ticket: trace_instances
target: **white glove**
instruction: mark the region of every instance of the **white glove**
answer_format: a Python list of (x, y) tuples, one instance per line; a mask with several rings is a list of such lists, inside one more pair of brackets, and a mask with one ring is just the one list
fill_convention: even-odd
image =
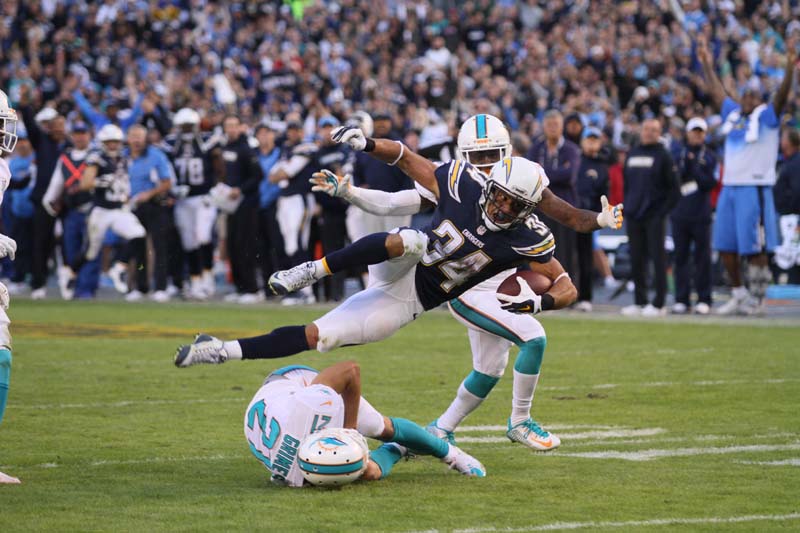
[(353, 126), (340, 126), (331, 131), (331, 140), (339, 144), (348, 144), (353, 149), (357, 151), (363, 151), (366, 147), (366, 137), (361, 129)]
[(7, 236), (0, 234), (0, 258), (8, 257), (12, 260), (16, 259), (15, 258), (15, 254), (17, 249), (17, 244), (15, 240)]
[(336, 197), (346, 199), (350, 198), (351, 188), (351, 174), (346, 174), (343, 176), (339, 176), (327, 169), (324, 169), (319, 172), (314, 173), (309, 181), (313, 186), (311, 191), (318, 192), (323, 192), (332, 197)]
[(178, 199), (183, 199), (187, 197), (190, 191), (190, 185), (173, 185), (171, 191), (174, 196)]
[(597, 222), (600, 227), (605, 228), (617, 229), (621, 228), (623, 220), (623, 204), (618, 204), (613, 206), (609, 205), (607, 197), (604, 194), (601, 198), (601, 211), (597, 216)]
[(5, 310), (8, 310), (10, 302), (10, 296), (7, 287), (0, 281), (0, 307)]
[(522, 314), (536, 314), (541, 311), (542, 297), (534, 292), (525, 280), (521, 277), (517, 275), (516, 279), (520, 287), (520, 292), (516, 297), (498, 293), (496, 296), (498, 300), (505, 303), (501, 305), (502, 309), (513, 313)]

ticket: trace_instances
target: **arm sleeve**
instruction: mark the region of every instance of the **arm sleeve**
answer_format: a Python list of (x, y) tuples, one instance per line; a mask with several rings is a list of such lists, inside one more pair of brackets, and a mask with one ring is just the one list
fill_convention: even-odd
[(27, 130), (29, 139), (34, 149), (38, 151), (42, 135), (42, 132), (35, 120), (35, 115), (31, 106), (27, 105), (21, 107), (20, 110), (24, 124)]
[(247, 149), (241, 155), (245, 157), (246, 165), (246, 177), (241, 183), (240, 188), (245, 195), (257, 194), (259, 184), (263, 177), (263, 173), (256, 154), (253, 150)]
[(564, 159), (563, 164), (560, 160), (558, 168), (552, 167), (543, 167), (549, 179), (551, 186), (573, 186), (576, 182), (580, 164), (580, 152), (571, 149), (565, 150)]
[(727, 116), (733, 111), (739, 108), (739, 104), (730, 97), (726, 97), (723, 102), (721, 110), (721, 116), (723, 121), (726, 120)]
[(294, 155), (287, 161), (282, 165), (282, 170), (291, 178), (293, 178), (309, 163), (310, 159), (309, 157), (300, 155)]
[(664, 150), (662, 162), (662, 167), (663, 185), (665, 193), (665, 203), (663, 213), (665, 215), (671, 211), (680, 199), (680, 185), (674, 170), (673, 160), (668, 151)]
[(171, 165), (165, 153), (161, 149), (156, 149), (156, 168), (159, 180), (169, 180), (175, 183), (175, 176)]
[(717, 158), (712, 154), (707, 154), (707, 158), (704, 164), (698, 166), (697, 180), (698, 188), (703, 191), (710, 191), (715, 187), (717, 183), (715, 175), (715, 172), (717, 164)]
[(64, 182), (62, 169), (63, 163), (59, 161), (54, 171), (46, 191), (42, 199), (41, 203), (45, 210), (52, 216), (57, 216), (52, 206), (56, 204), (62, 195), (64, 187)]
[(350, 193), (346, 199), (353, 205), (369, 213), (377, 215), (409, 215), (418, 213), (421, 206), (421, 196), (419, 192), (410, 189), (392, 193), (370, 189), (365, 189), (357, 187), (351, 187)]

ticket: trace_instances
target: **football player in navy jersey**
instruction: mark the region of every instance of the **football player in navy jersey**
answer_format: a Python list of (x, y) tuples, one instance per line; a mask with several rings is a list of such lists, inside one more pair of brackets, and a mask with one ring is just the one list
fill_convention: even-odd
[(189, 270), (190, 279), (189, 298), (202, 300), (213, 295), (215, 291), (215, 283), (213, 273), (213, 228), (217, 215), (217, 209), (208, 199), (207, 194), (215, 183), (214, 164), (221, 165), (219, 148), (221, 137), (199, 132), (200, 116), (194, 109), (183, 108), (176, 113), (173, 121), (178, 132), (165, 138), (165, 150), (169, 156), (176, 171), (177, 185), (173, 190), (177, 199), (174, 208), (174, 217)]
[[(130, 182), (128, 172), (128, 158), (122, 154), (123, 132), (117, 125), (107, 124), (99, 130), (96, 138), (102, 149), (90, 153), (85, 160), (87, 165), (76, 188), (80, 191), (93, 191), (93, 206), (87, 220), (87, 237), (88, 241), (85, 253), (76, 257), (72, 264), (62, 266), (59, 270), (59, 286), (63, 298), (68, 300), (73, 298), (76, 274), (85, 262), (93, 260), (100, 252), (105, 234), (109, 229), (127, 241), (139, 265), (146, 259), (146, 232), (138, 218), (131, 212), (128, 204), (130, 199)], [(124, 278), (127, 268), (126, 258), (122, 257), (108, 271), (118, 292), (127, 292), (128, 286)]]

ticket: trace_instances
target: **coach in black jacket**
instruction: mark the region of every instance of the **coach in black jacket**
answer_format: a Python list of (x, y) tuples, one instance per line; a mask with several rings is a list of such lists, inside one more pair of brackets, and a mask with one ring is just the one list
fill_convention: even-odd
[(672, 313), (683, 314), (689, 310), (690, 302), (690, 263), (689, 254), (694, 242), (694, 285), (698, 295), (698, 303), (694, 310), (699, 314), (709, 314), (711, 304), (711, 245), (710, 241), (711, 213), (710, 193), (716, 184), (715, 173), (717, 159), (712, 150), (704, 144), (707, 126), (704, 119), (696, 117), (688, 120), (686, 144), (680, 146), (674, 153), (676, 171), (680, 184), (680, 198), (671, 214), (672, 233), (675, 246), (675, 303)]
[[(666, 215), (671, 211), (679, 197), (679, 186), (675, 175), (672, 157), (660, 142), (661, 124), (657, 119), (648, 119), (642, 123), (641, 144), (631, 150), (627, 156), (623, 172), (626, 224), (631, 256), (631, 265), (635, 287), (635, 304), (622, 309), (624, 315), (658, 316), (663, 314), (666, 294), (666, 260), (664, 247)], [(647, 270), (648, 260), (652, 260), (654, 269), (655, 298), (648, 304)]]
[(256, 269), (258, 249), (257, 231), (258, 225), (258, 188), (263, 175), (256, 151), (250, 146), (242, 125), (238, 117), (230, 115), (223, 121), (223, 129), (228, 141), (221, 150), (225, 166), (225, 183), (232, 188), (232, 199), (243, 198), (236, 211), (227, 217), (227, 246), (234, 284), (239, 295), (239, 303), (254, 303), (259, 300), (256, 276)]

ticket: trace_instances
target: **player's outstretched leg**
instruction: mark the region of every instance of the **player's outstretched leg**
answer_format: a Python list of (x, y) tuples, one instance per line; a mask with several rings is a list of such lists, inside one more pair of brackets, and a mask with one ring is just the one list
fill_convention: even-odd
[[(10, 349), (11, 340), (8, 328), (8, 319), (4, 311), (0, 310), (0, 350), (0, 424), (2, 421), (6, 404), (9, 385), (12, 357)], [(0, 471), (0, 484), (19, 484), (20, 480), (14, 477), (4, 474)]]
[(486, 477), (486, 468), (476, 459), (457, 447), (446, 442), (429, 433), (420, 426), (408, 420), (400, 418), (390, 418), (394, 430), (391, 441), (422, 455), (431, 455), (440, 459), (452, 469), (456, 470), (465, 475), (479, 477)]
[(542, 336), (522, 344), (514, 366), (514, 374), (512, 408), (512, 413), (508, 421), (507, 437), (513, 442), (518, 442), (532, 449), (539, 451), (548, 451), (557, 448), (560, 444), (560, 439), (544, 429), (530, 417), (530, 411), (536, 386), (537, 385), (546, 342), (546, 337)]
[(323, 277), (355, 267), (380, 263), (389, 259), (403, 254), (403, 242), (399, 234), (391, 234), (383, 232), (368, 235), (341, 249), (333, 252), (319, 260), (306, 262), (289, 269), (272, 273), (268, 283), (270, 288), (276, 295), (285, 295), (311, 285)]
[(473, 369), (459, 386), (456, 397), (448, 408), (440, 417), (429, 424), (425, 430), (437, 437), (455, 445), (454, 431), (467, 415), (479, 407), (499, 380), (499, 377), (491, 376)]
[(223, 341), (208, 334), (198, 334), (192, 344), (180, 346), (176, 353), (174, 362), (177, 367), (186, 367), (198, 364), (221, 364), (229, 360), (278, 358), (290, 356), (310, 349), (308, 340), (309, 330), (316, 331), (316, 326), (312, 324), (306, 326), (289, 326), (278, 328), (267, 334), (250, 338), (246, 338), (230, 341)]

